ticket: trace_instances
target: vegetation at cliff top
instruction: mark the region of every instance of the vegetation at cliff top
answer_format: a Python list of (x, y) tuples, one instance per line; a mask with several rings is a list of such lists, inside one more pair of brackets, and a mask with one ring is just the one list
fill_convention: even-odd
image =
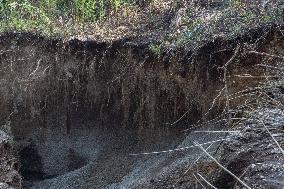
[(219, 37), (229, 38), (242, 33), (248, 29), (270, 24), (281, 23), (282, 10), (280, 5), (281, 1), (267, 1), (263, 3), (250, 2), (237, 0), (223, 1), (208, 1), (160, 0), (53, 0), (43, 0), (39, 1), (31, 0), (0, 0), (0, 32), (13, 31), (24, 31), (40, 33), (45, 35), (67, 39), (71, 37), (76, 37), (82, 39), (108, 40), (110, 41), (126, 37), (142, 38), (159, 43), (151, 48), (158, 52), (161, 50), (155, 47), (166, 47), (170, 48), (174, 46), (186, 45), (197, 46), (205, 41), (212, 40)]

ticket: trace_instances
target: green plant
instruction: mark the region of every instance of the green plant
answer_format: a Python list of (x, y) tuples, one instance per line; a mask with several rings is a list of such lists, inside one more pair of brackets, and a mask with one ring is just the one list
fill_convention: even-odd
[(263, 14), (261, 18), (263, 21), (263, 22), (268, 23), (276, 21), (281, 18), (282, 18), (282, 9), (281, 11), (279, 7), (276, 11), (266, 12), (268, 13)]
[(27, 20), (35, 22), (42, 22), (42, 20), (45, 25), (47, 20), (57, 20), (61, 17), (72, 17), (80, 21), (84, 21), (91, 22), (105, 17), (107, 13), (111, 9), (117, 10), (124, 4), (129, 4), (133, 1), (129, 0), (67, 0), (44, 0), (40, 1), (28, 0), (23, 0), (19, 1), (13, 0), (0, 0), (0, 17), (2, 22), (6, 21), (8, 23), (12, 21), (11, 25), (15, 24), (17, 25), (23, 21), (27, 21)]
[(161, 44), (153, 44), (149, 45), (149, 47), (150, 51), (156, 55), (156, 56), (160, 56), (162, 49), (162, 48)]
[[(27, 25), (25, 24), (29, 24), (29, 27), (30, 27), (36, 24), (42, 23), (47, 24), (43, 22), (45, 22), (47, 18), (44, 13), (40, 12), (40, 10), (33, 6), (27, 1), (23, 1), (22, 3), (18, 3), (14, 1), (5, 1), (7, 2), (1, 4), (1, 8), (3, 11), (5, 13), (0, 16), (3, 18), (3, 23), (7, 23), (7, 27), (10, 28), (15, 29), (19, 28), (22, 29), (26, 27)], [(30, 21), (33, 20), (33, 22)]]
[(239, 24), (234, 25), (231, 29), (231, 36), (234, 36), (236, 34), (241, 33), (242, 29), (241, 25)]
[(250, 24), (253, 23), (253, 22), (256, 18), (257, 16), (254, 12), (250, 11), (246, 11), (248, 12), (245, 12), (242, 14), (241, 15), (242, 18), (244, 23), (246, 24)]
[(75, 2), (76, 12), (80, 19), (84, 21), (93, 21), (104, 18), (111, 8), (117, 11), (123, 4), (131, 3), (130, 2), (132, 1), (124, 0), (76, 0)]

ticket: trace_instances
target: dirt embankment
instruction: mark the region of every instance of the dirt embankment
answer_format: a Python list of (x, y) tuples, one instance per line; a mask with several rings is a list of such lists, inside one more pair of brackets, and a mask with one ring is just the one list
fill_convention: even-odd
[[(236, 47), (240, 45), (240, 50), (234, 60), (226, 69), (231, 78), (227, 79), (230, 94), (248, 85), (253, 85), (260, 80), (253, 78), (249, 80), (237, 77), (243, 73), (259, 75), (266, 70), (254, 66), (262, 61), (265, 57), (253, 54), (246, 54), (252, 47), (254, 51), (266, 52), (282, 50), (281, 41), (281, 36), (276, 37), (278, 31), (264, 30), (251, 31), (248, 35), (229, 41), (217, 40), (208, 44), (195, 52), (182, 50), (168, 51), (163, 53), (160, 58), (149, 51), (147, 44), (138, 44), (128, 41), (118, 41), (112, 44), (73, 40), (66, 42), (58, 40), (50, 40), (30, 34), (10, 34), (2, 35), (0, 42), (1, 52), (1, 116), (3, 121), (8, 115), (14, 120), (27, 121), (29, 126), (31, 121), (43, 121), (39, 125), (47, 125), (49, 113), (56, 112), (62, 117), (61, 124), (65, 125), (67, 133), (72, 122), (76, 120), (78, 116), (99, 121), (104, 125), (119, 123), (125, 127), (155, 127), (159, 125), (167, 126), (173, 123), (185, 113), (191, 116), (184, 116), (180, 123), (192, 123), (200, 119), (208, 110), (213, 100), (224, 86), (224, 66), (234, 54)], [(220, 109), (221, 105), (215, 109)]]
[[(102, 156), (110, 151), (117, 152), (124, 146), (133, 145), (122, 153), (121, 157), (127, 156), (132, 151), (142, 151), (169, 146), (177, 146), (183, 138), (179, 131), (201, 119), (210, 119), (222, 111), (227, 97), (234, 99), (234, 94), (247, 86), (255, 86), (265, 78), (253, 77), (248, 80), (243, 74), (258, 76), (267, 70), (256, 66), (264, 61), (268, 65), (276, 60), (253, 52), (275, 53), (279, 54), (283, 53), (283, 38), (276, 28), (253, 31), (252, 32), (231, 41), (216, 40), (193, 52), (182, 50), (171, 50), (156, 56), (149, 50), (148, 45), (126, 40), (118, 41), (110, 44), (73, 40), (66, 42), (59, 40), (52, 40), (26, 33), (15, 33), (3, 34), (0, 38), (0, 110), (1, 125), (10, 120), (12, 132), (17, 142), (22, 143), (28, 143), (20, 151), (23, 166), (22, 171), (27, 179), (45, 179), (63, 174), (87, 166), (98, 157), (101, 162), (105, 161)], [(89, 178), (98, 178), (93, 167), (106, 171), (106, 164), (96, 165), (92, 164)], [(124, 172), (115, 179), (103, 184), (105, 186), (113, 182), (117, 182), (128, 173)], [(229, 101), (232, 107), (242, 102), (242, 98)], [(122, 164), (121, 167), (128, 167), (130, 173), (135, 163), (126, 161), (130, 164)], [(113, 145), (124, 136), (117, 148)], [(36, 163), (32, 167), (28, 167), (31, 163), (29, 159)], [(116, 160), (109, 156), (109, 161), (113, 163)], [(51, 149), (55, 153), (46, 155)], [(34, 159), (29, 158), (29, 154), (33, 154)], [(71, 161), (62, 163), (66, 158)], [(94, 144), (99, 144), (100, 148), (96, 148)], [(106, 146), (114, 150), (105, 150)], [(107, 131), (112, 135), (104, 135)], [(91, 148), (95, 153), (89, 153)]]

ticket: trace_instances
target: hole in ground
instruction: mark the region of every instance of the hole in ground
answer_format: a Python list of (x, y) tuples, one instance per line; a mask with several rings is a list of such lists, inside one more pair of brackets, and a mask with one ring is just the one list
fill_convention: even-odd
[(20, 171), (25, 180), (40, 180), (44, 178), (44, 174), (42, 169), (42, 165), (41, 158), (36, 149), (34, 144), (32, 143), (28, 146), (23, 148), (19, 153), (21, 165), (21, 167)]
[(142, 132), (136, 130), (124, 129), (113, 127), (102, 127), (92, 122), (72, 126), (70, 134), (66, 134), (62, 128), (58, 127), (54, 128), (38, 129), (34, 127), (29, 134), (24, 134), (25, 128), (18, 129), (17, 135), (22, 137), (16, 141), (19, 143), (25, 144), (19, 152), (22, 167), (21, 172), (24, 178), (25, 184), (25, 188), (48, 188), (52, 185), (53, 188), (57, 188), (71, 186), (78, 177), (80, 184), (85, 184), (90, 185), (95, 188), (103, 188), (117, 182), (120, 182), (122, 178), (131, 172), (136, 164), (146, 157), (137, 157), (129, 156), (130, 153), (137, 153), (143, 151), (151, 151), (168, 148), (172, 148), (181, 141), (183, 140), (182, 134), (180, 130), (154, 129), (146, 130)]
[[(53, 158), (50, 154), (46, 153), (44, 158), (40, 154), (38, 150), (39, 146), (37, 146), (36, 142), (32, 141), (33, 140), (28, 140), (28, 145), (22, 148), (19, 152), (19, 157), (21, 165), (20, 172), (24, 179), (24, 188), (28, 188), (32, 187), (34, 182), (36, 182), (47, 179), (51, 179), (59, 176), (68, 172), (70, 172), (80, 168), (87, 164), (87, 160), (79, 154), (75, 149), (69, 148), (64, 155), (62, 161), (57, 162), (59, 167), (64, 169), (58, 172), (49, 172), (48, 166), (44, 165), (43, 159)], [(63, 164), (65, 166), (59, 166)]]

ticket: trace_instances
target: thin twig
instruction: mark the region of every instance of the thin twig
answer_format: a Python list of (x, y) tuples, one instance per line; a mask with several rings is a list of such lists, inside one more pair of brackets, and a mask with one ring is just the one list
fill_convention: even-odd
[(249, 54), (257, 54), (258, 55), (272, 57), (270, 58), (284, 59), (284, 56), (274, 55), (275, 54), (270, 54), (263, 52), (251, 51), (246, 52)]
[[(206, 113), (204, 114), (200, 120), (203, 120), (211, 111), (214, 107), (217, 100), (217, 98), (218, 100), (224, 91), (225, 91), (227, 102), (226, 100), (226, 105), (225, 109), (229, 109), (229, 104), (228, 91), (226, 79), (227, 71), (227, 66), (234, 60), (238, 53), (240, 49), (240, 45), (238, 45), (235, 50), (233, 56), (221, 67), (218, 69), (223, 69), (224, 71), (224, 78), (223, 78), (225, 85), (219, 92), (215, 98), (213, 100), (210, 107)], [(177, 120), (170, 124), (172, 126), (179, 122), (181, 120), (189, 113), (190, 109), (189, 109), (179, 118)]]
[(234, 60), (238, 53), (240, 49), (240, 45), (238, 45), (235, 50), (233, 56), (224, 64), (225, 65), (220, 68), (224, 69), (227, 69), (227, 66)]
[(192, 124), (187, 126), (191, 129), (185, 129), (184, 132), (186, 132), (202, 126), (204, 125), (215, 124), (222, 122), (227, 119), (222, 119), (222, 118), (226, 113), (226, 112), (224, 113), (223, 111), (223, 113), (211, 120), (205, 122), (205, 121), (200, 123), (200, 121), (197, 122), (197, 124)]
[[(181, 181), (181, 180), (188, 172), (189, 171), (193, 168), (191, 164), (187, 169), (182, 175), (181, 178), (176, 181), (173, 186), (177, 185), (177, 183)], [(203, 151), (201, 155), (200, 153), (200, 156), (192, 163), (193, 165), (196, 164), (203, 155)], [(206, 150), (210, 150), (208, 149), (213, 145), (211, 144), (206, 148)], [(186, 156), (189, 157), (190, 157), (190, 156)], [(192, 156), (194, 155), (190, 155)]]
[(194, 131), (194, 133), (238, 133), (241, 131)]
[(257, 64), (257, 66), (268, 68), (275, 70), (277, 70), (283, 72), (284, 72), (284, 69), (282, 68), (277, 67), (269, 65), (261, 64)]
[(284, 150), (283, 149), (275, 138), (269, 130), (265, 124), (263, 120), (264, 119), (259, 118), (259, 120), (269, 134), (273, 140), (280, 150), (284, 157)]
[[(162, 151), (147, 152), (135, 154), (128, 154), (131, 156), (146, 155), (151, 155), (155, 154), (168, 153), (177, 151), (181, 151), (193, 148), (198, 147), (198, 145), (193, 145), (191, 146), (185, 147), (174, 149)], [(212, 141), (205, 143), (199, 144), (201, 145), (205, 145), (215, 143), (224, 141), (228, 139), (229, 138), (224, 138), (222, 139), (217, 140), (213, 141)]]
[[(238, 44), (236, 48), (232, 57), (221, 67), (218, 69), (222, 69), (224, 73), (223, 74), (223, 79), (225, 91), (224, 92), (226, 99), (226, 105), (224, 109), (224, 111), (227, 110), (229, 112), (230, 107), (229, 94), (227, 78), (228, 66), (228, 65), (232, 63), (235, 58), (236, 58), (238, 54), (240, 49), (240, 45)], [(232, 115), (228, 114), (229, 118), (229, 120), (231, 120), (231, 116)]]
[(206, 189), (206, 188), (194, 174), (193, 175), (194, 177), (201, 186)]
[(30, 78), (32, 76), (39, 70), (41, 61), (43, 60), (40, 58), (37, 63), (37, 65), (35, 69), (29, 76)]
[(206, 113), (204, 114), (200, 120), (201, 120), (209, 114), (210, 112), (214, 107), (217, 100), (217, 98), (218, 100), (225, 89), (226, 91), (226, 86), (224, 87), (220, 90), (218, 94), (213, 100), (210, 107)]
[(27, 79), (20, 79), (19, 82), (24, 83), (26, 83), (31, 82), (40, 78), (44, 76), (46, 72), (50, 67), (50, 65), (46, 67), (43, 71), (41, 75)]
[[(193, 162), (193, 165), (197, 163), (203, 156), (204, 152), (202, 152), (198, 158)], [(184, 176), (191, 168), (193, 167), (190, 167), (184, 172)], [(208, 151), (212, 145), (211, 143), (206, 149)]]
[(282, 76), (272, 76), (274, 75), (268, 76), (260, 76), (246, 75), (234, 75), (235, 77), (244, 78), (279, 78)]
[(189, 113), (190, 109), (188, 109), (182, 116), (172, 123), (170, 125), (172, 126), (176, 124), (181, 120), (184, 118), (182, 117), (184, 117)]
[(202, 181), (203, 180), (212, 188), (217, 189), (217, 188), (204, 178), (201, 174), (197, 173), (197, 174), (201, 179), (202, 177)]
[(251, 189), (251, 187), (250, 187), (246, 184), (234, 174), (229, 170), (222, 165), (212, 156), (201, 146), (203, 145), (201, 145), (197, 142), (194, 143), (209, 157), (219, 166), (228, 173), (241, 183), (243, 186), (249, 189)]

